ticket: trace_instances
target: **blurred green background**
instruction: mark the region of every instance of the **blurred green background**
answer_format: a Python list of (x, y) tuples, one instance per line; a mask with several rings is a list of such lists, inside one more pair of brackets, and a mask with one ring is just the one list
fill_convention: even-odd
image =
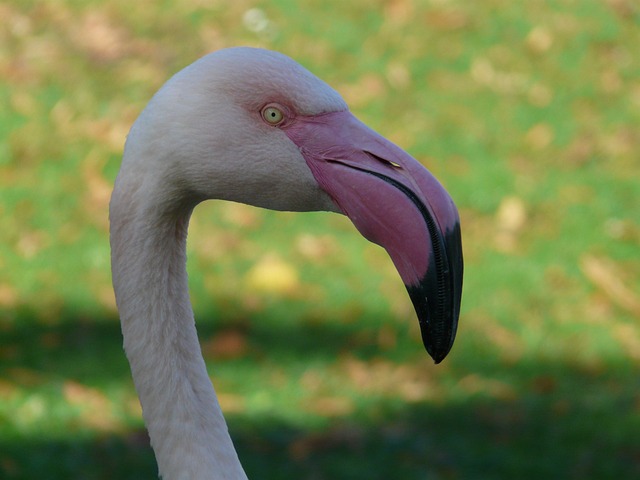
[(445, 363), (434, 366), (423, 350), (411, 302), (385, 252), (361, 238), (347, 220), (336, 215), (279, 213), (212, 201), (197, 208), (188, 241), (191, 289), (204, 355), (249, 478), (274, 479), (640, 479), (640, 6), (635, 0), (529, 1), (385, 0), (324, 1), (57, 1), (13, 0), (0, 2), (0, 479), (155, 479), (156, 468), (122, 349), (118, 319), (110, 283), (107, 206), (127, 130), (153, 93), (175, 72), (211, 50), (242, 44), (276, 49), (293, 57), (340, 91), (358, 117), (420, 159), (446, 185), (461, 211), (466, 267), (463, 307), (457, 341)]

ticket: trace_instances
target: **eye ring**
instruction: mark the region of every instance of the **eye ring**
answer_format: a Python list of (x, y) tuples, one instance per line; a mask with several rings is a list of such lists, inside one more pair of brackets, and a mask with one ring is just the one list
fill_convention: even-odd
[(272, 126), (277, 126), (283, 123), (285, 119), (285, 114), (284, 109), (277, 105), (269, 104), (262, 108), (261, 113), (262, 119), (268, 124)]

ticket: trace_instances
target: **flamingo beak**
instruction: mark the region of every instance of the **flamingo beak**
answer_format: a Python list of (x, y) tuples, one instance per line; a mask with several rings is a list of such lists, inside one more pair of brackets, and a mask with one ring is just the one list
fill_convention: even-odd
[(299, 148), (320, 187), (331, 197), (341, 211), (348, 216), (363, 236), (386, 249), (404, 282), (417, 314), (424, 346), (436, 363), (440, 363), (449, 352), (454, 342), (460, 309), (463, 272), (462, 247), (458, 212), (450, 196), (432, 174), (410, 155), (366, 126), (348, 111), (340, 111), (313, 116), (299, 117), (281, 127), (288, 136)]

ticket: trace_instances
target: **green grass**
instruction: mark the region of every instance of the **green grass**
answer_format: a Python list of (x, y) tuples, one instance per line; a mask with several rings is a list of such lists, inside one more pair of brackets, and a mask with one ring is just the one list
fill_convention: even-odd
[[(444, 364), (435, 366), (427, 359), (407, 294), (384, 251), (362, 239), (346, 219), (331, 214), (287, 214), (216, 202), (200, 205), (192, 221), (189, 255), (191, 290), (204, 352), (239, 452), (250, 479), (630, 479), (640, 477), (640, 102), (640, 9), (633, 1), (475, 2), (405, 0), (390, 2), (211, 2), (39, 1), (11, 0), (0, 5), (0, 325), (0, 479), (68, 479), (155, 478), (156, 471), (124, 354), (110, 283), (107, 206), (127, 130), (151, 96), (170, 75), (208, 51), (237, 44), (263, 46), (288, 53), (338, 89), (360, 118), (419, 158), (447, 187), (461, 210), (466, 266), (462, 315), (456, 345)], [(282, 280), (281, 288), (259, 288), (255, 274), (264, 264), (271, 283)]]

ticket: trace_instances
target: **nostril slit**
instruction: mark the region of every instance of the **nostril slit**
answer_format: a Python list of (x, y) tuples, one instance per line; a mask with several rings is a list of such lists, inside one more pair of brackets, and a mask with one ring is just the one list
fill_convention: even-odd
[(401, 169), (402, 167), (401, 165), (395, 162), (388, 160), (373, 153), (365, 150), (365, 153), (371, 157), (379, 162), (396, 169)]

